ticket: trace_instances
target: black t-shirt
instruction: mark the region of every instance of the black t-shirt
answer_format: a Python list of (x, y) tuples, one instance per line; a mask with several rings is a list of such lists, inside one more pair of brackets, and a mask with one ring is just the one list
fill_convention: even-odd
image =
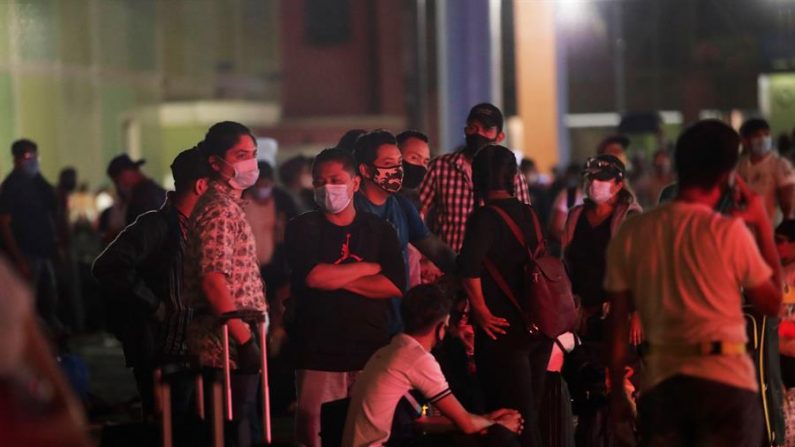
[(611, 236), (611, 218), (604, 219), (606, 220), (593, 228), (589, 222), (584, 210), (578, 220), (572, 240), (566, 251), (565, 255), (571, 278), (573, 292), (581, 298), (583, 305), (588, 306), (599, 306), (606, 300), (606, 293), (603, 286), (606, 270), (606, 249)]
[(383, 275), (393, 282), (400, 291), (404, 289), (406, 278), (401, 250), (394, 228), (385, 221), (370, 213), (358, 212), (350, 225), (342, 227), (330, 223), (321, 212), (315, 211), (300, 215), (289, 222), (286, 233), (286, 250), (291, 273), (292, 294), (295, 301), (295, 320), (293, 333), (297, 355), (296, 364), (297, 368), (327, 371), (349, 371), (360, 370), (375, 351), (389, 342), (390, 299), (373, 299), (345, 290), (326, 291), (307, 287), (305, 278), (317, 264), (335, 264), (359, 262), (374, 262), (381, 265)]
[[(485, 258), (492, 260), (520, 303), (523, 296), (522, 283), (524, 272), (523, 268), (528, 261), (527, 250), (520, 245), (507, 225), (495, 211), (486, 206), (475, 210), (468, 218), (462, 251), (458, 259), (462, 276), (466, 278), (481, 278), (485, 303), (493, 315), (507, 319), (511, 323), (505, 335), (498, 336), (497, 343), (503, 346), (522, 346), (530, 340), (520, 313), (510, 301), (500, 290), (492, 278), (484, 269), (483, 262)], [(533, 252), (538, 243), (531, 213), (535, 212), (531, 207), (520, 202), (514, 198), (491, 201), (489, 205), (498, 206), (509, 214), (522, 230), (526, 241)], [(482, 331), (478, 330), (478, 342), (491, 343), (490, 338), (484, 337)]]
[(55, 255), (55, 218), (57, 207), (57, 202), (54, 188), (39, 174), (30, 176), (23, 172), (15, 169), (7, 177), (2, 185), (0, 193), (0, 214), (11, 216), (11, 227), (16, 242), (21, 252), (26, 255), (41, 257), (50, 257)]

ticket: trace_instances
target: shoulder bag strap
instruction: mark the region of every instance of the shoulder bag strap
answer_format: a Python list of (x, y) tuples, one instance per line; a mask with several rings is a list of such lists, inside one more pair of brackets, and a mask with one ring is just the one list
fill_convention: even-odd
[(531, 252), (526, 242), (523, 232), (517, 224), (506, 211), (494, 205), (489, 207), (497, 212), (497, 213), (506, 224), (521, 246), (527, 249), (532, 259), (537, 259), (542, 254), (545, 249), (545, 245), (543, 236), (538, 218), (535, 212), (528, 205), (528, 210), (532, 218), (537, 240), (537, 246), (535, 252)]
[(484, 258), (483, 264), (485, 269), (492, 278), (497, 286), (520, 313), (522, 316), (524, 311), (512, 291), (492, 260), (488, 258)]
[[(493, 279), (498, 287), (509, 300), (517, 309), (522, 315), (524, 311), (516, 298), (516, 297), (499, 271), (495, 263), (490, 258), (484, 258), (484, 266), (486, 270)], [(506, 224), (521, 246), (529, 251), (523, 234), (521, 230), (514, 220), (502, 209), (497, 206), (492, 205), (488, 207), (494, 210)]]

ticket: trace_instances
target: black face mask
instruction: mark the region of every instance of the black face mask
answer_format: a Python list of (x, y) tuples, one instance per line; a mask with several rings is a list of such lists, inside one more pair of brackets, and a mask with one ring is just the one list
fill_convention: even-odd
[(410, 164), (403, 160), (403, 169), (404, 173), (403, 182), (403, 187), (409, 189), (414, 189), (419, 187), (427, 172), (426, 168), (420, 165)]
[(465, 136), (466, 146), (463, 152), (470, 158), (474, 158), (474, 157), (481, 149), (490, 144), (494, 144), (494, 140), (491, 140), (479, 134), (475, 133), (476, 134), (468, 134)]

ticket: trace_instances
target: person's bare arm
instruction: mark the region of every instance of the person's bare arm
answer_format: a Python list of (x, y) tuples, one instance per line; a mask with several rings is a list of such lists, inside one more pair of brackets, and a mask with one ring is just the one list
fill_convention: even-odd
[(777, 190), (778, 200), (782, 213), (784, 219), (791, 219), (795, 218), (795, 184), (790, 184), (781, 187)]
[(567, 216), (566, 213), (556, 209), (554, 209), (550, 218), (549, 227), (548, 225), (549, 238), (555, 241), (559, 242), (561, 241), (564, 228)]
[[(202, 280), (202, 288), (214, 313), (219, 316), (229, 312), (236, 311), (237, 309), (231, 296), (225, 275), (217, 272), (210, 272), (205, 274)], [(229, 320), (229, 328), (230, 334), (238, 344), (243, 344), (249, 341), (252, 336), (250, 329), (246, 324), (239, 320)]]
[(484, 417), (467, 412), (454, 395), (451, 394), (443, 398), (433, 404), (437, 409), (457, 427), (463, 432), (468, 434), (477, 433), (488, 428), (495, 423), (495, 422)]
[(445, 273), (452, 273), (456, 267), (456, 253), (436, 235), (431, 235), (426, 238), (414, 243), (415, 247)]
[(735, 181), (741, 199), (746, 205), (744, 209), (736, 210), (733, 216), (742, 218), (752, 231), (763, 259), (773, 271), (773, 275), (772, 279), (779, 289), (783, 283), (783, 274), (778, 251), (775, 244), (773, 226), (765, 208), (765, 206), (761, 196), (750, 190), (745, 182), (738, 176)]
[(767, 281), (756, 287), (745, 289), (745, 293), (749, 300), (754, 306), (758, 310), (764, 314), (770, 316), (778, 316), (781, 310), (782, 296), (781, 287), (777, 287), (773, 280)]
[(495, 316), (491, 313), (487, 306), (482, 291), (481, 278), (462, 278), (462, 285), (470, 301), (471, 309), (476, 322), (490, 338), (496, 339), (498, 335), (506, 334), (505, 328), (509, 327), (509, 322), (503, 318)]
[(382, 274), (375, 274), (377, 275), (364, 276), (350, 282), (343, 286), (342, 289), (347, 290), (372, 299), (385, 299), (399, 297), (403, 294), (392, 281)]
[(618, 384), (623, 383), (624, 377), (624, 369), (630, 330), (627, 316), (631, 309), (630, 303), (632, 299), (632, 295), (630, 291), (625, 291), (621, 292), (608, 292), (608, 301), (611, 305), (610, 313), (608, 314), (610, 331), (610, 377), (611, 383)]
[(309, 273), (306, 278), (306, 285), (311, 288), (323, 290), (337, 290), (342, 288), (352, 282), (364, 277), (380, 274), (381, 268), (379, 264), (370, 262), (360, 262), (339, 265), (324, 263), (316, 265)]

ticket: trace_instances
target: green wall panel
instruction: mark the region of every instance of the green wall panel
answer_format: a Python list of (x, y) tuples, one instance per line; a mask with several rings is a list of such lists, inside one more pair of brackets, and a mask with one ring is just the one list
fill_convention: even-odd
[(14, 124), (15, 118), (14, 101), (12, 91), (12, 84), (10, 75), (4, 73), (0, 73), (0, 173), (6, 174), (11, 169), (10, 149), (10, 144), (14, 139)]
[(58, 112), (59, 144), (58, 153), (60, 167), (73, 166), (78, 168), (78, 174), (81, 180), (89, 180), (90, 184), (95, 185), (103, 179), (105, 170), (102, 162), (97, 135), (98, 125), (98, 106), (94, 86), (89, 80), (67, 78), (62, 80)]
[(34, 61), (55, 61), (58, 57), (59, 25), (58, 12), (58, 3), (54, 0), (17, 0), (16, 9), (19, 51), (20, 56), (23, 60)]
[(130, 110), (136, 105), (136, 96), (134, 90), (128, 85), (113, 83), (109, 83), (100, 85), (99, 91), (101, 132), (101, 147), (104, 161), (107, 162), (114, 156), (124, 152), (123, 143), (122, 127), (123, 123), (123, 115)]
[(25, 98), (16, 105), (17, 117), (19, 121), (19, 137), (30, 138), (38, 144), (42, 170), (46, 177), (52, 181), (59, 170), (58, 132), (57, 99), (58, 101), (60, 83), (52, 77), (37, 75), (27, 75), (18, 77), (19, 98)]
[(95, 36), (92, 35), (92, 30), (90, 21), (91, 13), (89, 2), (70, 0), (61, 2), (60, 7), (61, 20), (60, 21), (60, 40), (59, 38), (61, 59), (64, 64), (70, 64), (78, 66), (89, 66), (92, 60), (92, 40)]
[(6, 1), (0, 1), (0, 63), (7, 63), (10, 55), (10, 18), (9, 13), (11, 4)]

